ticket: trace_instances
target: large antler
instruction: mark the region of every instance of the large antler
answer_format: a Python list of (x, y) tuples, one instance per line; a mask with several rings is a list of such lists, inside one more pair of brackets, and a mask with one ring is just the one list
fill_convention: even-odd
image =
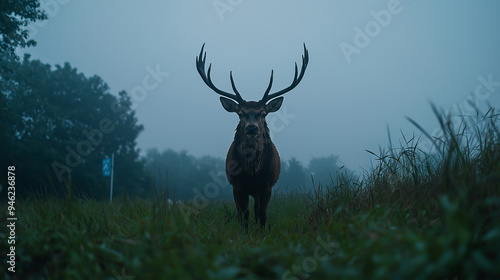
[(297, 63), (295, 63), (295, 73), (294, 78), (292, 84), (288, 87), (275, 93), (269, 94), (269, 92), (271, 89), (273, 81), (273, 71), (272, 69), (271, 74), (270, 81), (268, 87), (265, 92), (263, 98), (259, 101), (265, 103), (270, 100), (284, 94), (289, 91), (290, 91), (296, 87), (300, 82), (303, 77), (308, 64), (309, 59), (308, 52), (304, 42), (304, 54), (302, 57), (302, 65), (300, 74), (298, 74), (298, 70)]
[(210, 76), (211, 68), (211, 64), (209, 65), (207, 74), (205, 73), (206, 51), (203, 56), (203, 52), (205, 44), (205, 42), (201, 49), (199, 57), (196, 57), (196, 63), (197, 69), (199, 74), (203, 80), (207, 85), (209, 87), (217, 93), (223, 96), (234, 100), (241, 104), (245, 102), (244, 100), (236, 89), (232, 75), (232, 71), (230, 71), (230, 79), (233, 90), (235, 94), (232, 94), (221, 90), (216, 87), (211, 80)]

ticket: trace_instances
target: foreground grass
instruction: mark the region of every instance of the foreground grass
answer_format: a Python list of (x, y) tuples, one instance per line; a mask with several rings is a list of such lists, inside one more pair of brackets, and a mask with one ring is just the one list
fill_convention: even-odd
[[(208, 203), (170, 204), (163, 194), (152, 200), (120, 200), (112, 204), (87, 199), (34, 197), (17, 203), (16, 252), (16, 274), (3, 269), (1, 275), (13, 279), (228, 279), (483, 279), (500, 278), (500, 136), (497, 116), (490, 111), (474, 126), (468, 125), (469, 135), (459, 126), (456, 130), (438, 114), (445, 137), (434, 143), (436, 153), (425, 153), (419, 150), (418, 141), (413, 138), (404, 141), (400, 148), (391, 147), (377, 155), (379, 164), (359, 177), (339, 172), (335, 181), (327, 185), (316, 183), (316, 193), (308, 195), (273, 195), (268, 214), (271, 228), (265, 231), (252, 224), (247, 232), (234, 219), (234, 203), (212, 202)], [(7, 243), (1, 242), (2, 267), (6, 265)], [(4, 241), (9, 234), (3, 227), (0, 235)], [(7, 224), (6, 216), (2, 212), (1, 222)]]

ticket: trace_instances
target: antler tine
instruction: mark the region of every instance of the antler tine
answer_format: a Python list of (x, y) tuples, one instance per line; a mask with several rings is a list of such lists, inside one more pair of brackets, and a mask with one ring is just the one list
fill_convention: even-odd
[(273, 69), (271, 72), (270, 81), (268, 86), (264, 94), (263, 100), (266, 99), (268, 94), (271, 89), (273, 81)]
[(230, 76), (232, 87), (235, 92), (235, 95), (228, 92), (223, 91), (217, 88), (213, 83), (210, 76), (211, 70), (211, 62), (206, 73), (205, 71), (206, 55), (206, 51), (204, 54), (204, 50), (205, 42), (202, 46), (199, 56), (196, 57), (196, 62), (197, 70), (199, 74), (207, 86), (213, 90), (220, 95), (234, 100), (240, 103), (246, 102), (244, 100), (236, 89), (231, 72)]
[(230, 79), (232, 88), (235, 93), (236, 97), (240, 100), (237, 101), (243, 101), (243, 99), (237, 89), (236, 89), (232, 74), (232, 71), (230, 71)]
[(295, 69), (294, 78), (291, 85), (288, 87), (272, 94), (268, 94), (270, 90), (272, 83), (273, 78), (272, 76), (273, 72), (272, 71), (271, 76), (270, 83), (263, 97), (260, 101), (264, 103), (272, 99), (282, 95), (289, 91), (293, 89), (299, 84), (305, 73), (308, 63), (309, 59), (308, 52), (304, 42), (303, 48), (304, 46), (304, 55), (302, 55), (302, 65), (301, 70), (299, 75), (298, 73), (298, 69), (296, 61), (295, 64)]

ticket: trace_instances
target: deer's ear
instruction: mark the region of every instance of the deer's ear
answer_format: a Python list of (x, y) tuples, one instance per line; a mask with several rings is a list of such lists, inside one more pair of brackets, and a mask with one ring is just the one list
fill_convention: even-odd
[(231, 112), (238, 112), (239, 108), (239, 105), (235, 102), (230, 99), (224, 97), (220, 97), (220, 100), (222, 105), (226, 111)]
[(265, 108), (267, 113), (270, 113), (278, 111), (280, 108), (284, 99), (283, 97), (279, 97), (279, 98), (274, 99), (269, 102), (266, 106), (266, 108)]

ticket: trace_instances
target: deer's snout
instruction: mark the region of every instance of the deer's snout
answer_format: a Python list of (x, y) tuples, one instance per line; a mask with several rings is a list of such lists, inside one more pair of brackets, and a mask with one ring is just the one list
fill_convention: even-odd
[(247, 135), (254, 135), (258, 134), (258, 126), (257, 126), (253, 124), (250, 124), (245, 127), (245, 131)]

